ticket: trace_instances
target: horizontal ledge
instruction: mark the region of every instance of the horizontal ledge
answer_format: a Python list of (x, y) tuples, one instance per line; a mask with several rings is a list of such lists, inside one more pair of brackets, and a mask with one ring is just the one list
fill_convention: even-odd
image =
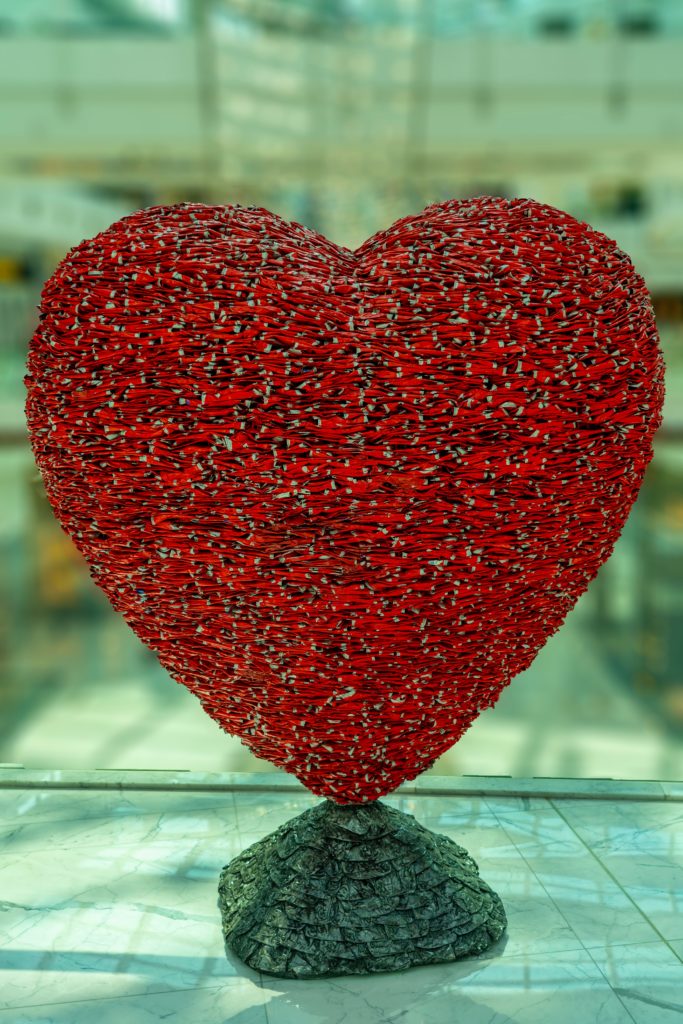
[[(0, 766), (0, 789), (33, 788), (44, 789), (139, 790), (162, 791), (270, 791), (300, 793), (310, 791), (293, 777), (282, 772), (224, 773), (194, 772), (186, 770), (108, 769), (87, 770), (27, 769), (17, 765)], [(400, 786), (389, 795), (434, 796), (495, 796), (548, 798), (671, 801), (683, 801), (683, 781), (549, 778), (514, 778), (506, 776), (442, 776), (426, 774)]]

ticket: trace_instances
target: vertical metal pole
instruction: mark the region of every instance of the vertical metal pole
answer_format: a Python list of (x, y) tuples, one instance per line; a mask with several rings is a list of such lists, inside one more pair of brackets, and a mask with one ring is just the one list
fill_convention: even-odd
[(626, 46), (627, 46), (623, 32), (617, 28), (617, 24), (620, 20), (618, 15), (623, 12), (623, 5), (621, 0), (612, 0), (611, 8), (612, 12), (609, 43), (610, 47), (610, 79), (607, 99), (610, 115), (616, 118), (623, 117), (627, 107), (628, 98)]
[(415, 188), (424, 168), (424, 154), (427, 137), (427, 114), (431, 90), (431, 71), (435, 15), (434, 8), (434, 0), (416, 0), (418, 7), (415, 13), (412, 58), (411, 92), (408, 101), (406, 124), (404, 165), (404, 178), (406, 193)]
[(202, 137), (203, 186), (208, 198), (218, 194), (223, 183), (222, 148), (220, 136), (221, 123), (220, 100), (220, 81), (216, 38), (212, 31), (211, 14), (214, 7), (214, 0), (193, 0), (191, 9), (195, 42), (195, 50), (197, 65), (197, 82), (198, 112)]
[[(306, 189), (307, 226), (324, 233), (327, 227), (326, 218), (321, 222), (324, 195), (327, 182), (327, 133), (328, 127), (325, 112), (327, 92), (327, 82), (322, 80), (325, 73), (321, 52), (316, 48), (316, 42), (313, 38), (305, 44), (305, 58), (304, 62), (305, 88), (309, 122), (309, 145), (308, 152), (304, 157), (300, 171), (304, 170), (301, 180)], [(323, 39), (326, 43), (329, 37), (323, 32)]]

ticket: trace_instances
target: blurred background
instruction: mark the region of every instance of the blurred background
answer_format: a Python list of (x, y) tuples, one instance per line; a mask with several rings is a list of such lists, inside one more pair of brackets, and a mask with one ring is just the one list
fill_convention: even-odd
[(203, 770), (273, 770), (209, 720), (194, 697), (170, 679), (93, 584), (83, 561), (51, 515), (28, 443), (23, 411), (25, 359), (42, 283), (69, 248), (135, 208), (184, 200), (263, 205), (353, 248), (375, 231), (435, 200), (476, 195), (527, 196), (561, 207), (613, 237), (632, 257), (653, 295), (667, 368), (666, 412), (643, 488), (613, 556), (537, 659), (431, 770), (438, 774), (683, 779), (683, 4), (678, 0), (21, 0), (0, 0), (0, 601), (0, 762), (45, 768), (161, 768)]

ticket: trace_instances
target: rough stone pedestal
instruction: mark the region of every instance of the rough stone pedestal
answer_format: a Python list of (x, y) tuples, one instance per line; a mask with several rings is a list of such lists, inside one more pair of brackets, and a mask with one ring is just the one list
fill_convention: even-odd
[(480, 953), (503, 935), (507, 922), (501, 900), (479, 876), (477, 865), (465, 850), (447, 837), (429, 831), (408, 814), (377, 801), (359, 805), (339, 805), (327, 800), (290, 820), (240, 854), (221, 870), (218, 900), (226, 946), (253, 969), (282, 977), (297, 978), (393, 971), (419, 965), (455, 960)]

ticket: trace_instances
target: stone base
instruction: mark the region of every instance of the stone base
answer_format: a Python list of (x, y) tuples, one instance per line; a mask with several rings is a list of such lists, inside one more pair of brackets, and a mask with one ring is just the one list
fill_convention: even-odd
[(339, 805), (327, 800), (294, 818), (242, 852), (221, 870), (218, 900), (226, 946), (253, 969), (282, 977), (297, 978), (393, 971), (480, 954), (501, 937), (508, 922), (500, 899), (480, 877), (477, 865), (467, 852), (447, 837), (430, 832), (409, 815), (377, 801), (359, 805)]

